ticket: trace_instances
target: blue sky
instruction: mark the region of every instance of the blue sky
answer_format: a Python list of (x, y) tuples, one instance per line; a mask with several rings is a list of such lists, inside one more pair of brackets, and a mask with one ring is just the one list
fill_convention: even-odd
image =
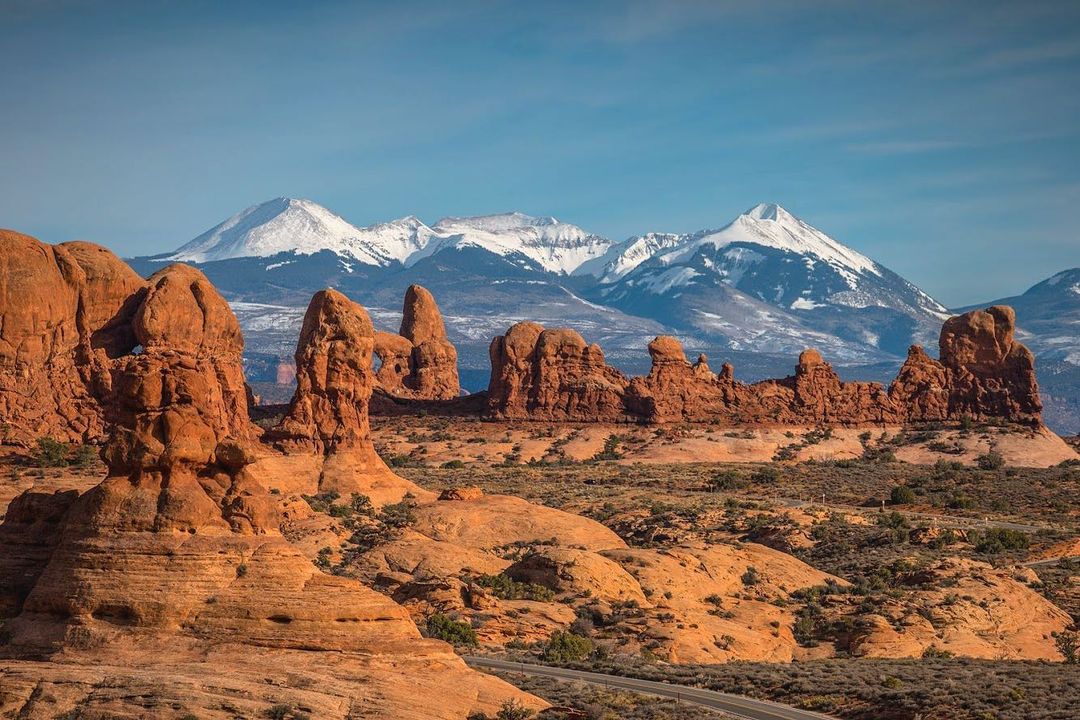
[(177, 246), (244, 207), (278, 195), (309, 197), (360, 225), (414, 213), (424, 219), (515, 209), (558, 217), (617, 239), (648, 230), (686, 231), (719, 226), (756, 202), (777, 202), (838, 239), (869, 254), (952, 306), (1013, 294), (1060, 269), (1080, 265), (1080, 2), (785, 2), (455, 2), (413, 3), (0, 0), (0, 89), (6, 101), (0, 115), (0, 224), (55, 242), (81, 237), (105, 244), (125, 255), (148, 254)]

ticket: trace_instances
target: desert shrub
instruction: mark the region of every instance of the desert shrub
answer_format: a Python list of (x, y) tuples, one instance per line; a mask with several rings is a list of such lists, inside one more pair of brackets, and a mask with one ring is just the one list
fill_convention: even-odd
[(743, 477), (741, 473), (731, 469), (726, 469), (715, 474), (707, 481), (708, 489), (712, 491), (720, 491), (744, 489), (749, 485), (748, 481)]
[(398, 529), (406, 527), (416, 522), (415, 509), (415, 503), (408, 499), (401, 501), (401, 502), (385, 505), (379, 513), (377, 519), (390, 528), (394, 529)]
[(546, 662), (563, 663), (582, 661), (591, 655), (594, 649), (593, 643), (590, 639), (565, 631), (555, 631), (544, 648), (542, 657)]
[(780, 470), (770, 465), (765, 465), (754, 472), (750, 478), (751, 482), (758, 484), (773, 484), (779, 481), (781, 476)]
[(1080, 631), (1074, 630), (1068, 630), (1060, 632), (1054, 632), (1053, 637), (1055, 642), (1055, 646), (1062, 655), (1066, 664), (1076, 665), (1080, 663)]
[(64, 467), (68, 465), (68, 457), (69, 449), (68, 445), (49, 436), (44, 436), (37, 439), (32, 455), (37, 467)]
[(551, 602), (554, 598), (554, 592), (548, 588), (538, 584), (518, 582), (503, 574), (497, 575), (482, 575), (474, 579), (477, 584), (490, 590), (492, 594), (501, 599), (508, 600), (529, 600), (545, 602)]
[(614, 460), (618, 460), (623, 458), (623, 454), (619, 449), (622, 443), (622, 437), (614, 434), (608, 436), (605, 441), (603, 449), (594, 454), (591, 459), (595, 461)]
[(995, 451), (991, 451), (976, 458), (976, 463), (979, 468), (983, 470), (996, 470), (1002, 468), (1005, 463), (1003, 456), (999, 453)]
[(913, 489), (906, 485), (899, 485), (892, 488), (890, 495), (890, 504), (897, 505), (904, 505), (914, 503), (916, 499), (916, 495)]
[(749, 566), (746, 571), (742, 574), (741, 579), (742, 583), (747, 587), (759, 584), (761, 579), (759, 574), (755, 567)]
[(427, 634), (431, 637), (445, 641), (455, 645), (477, 646), (478, 642), (476, 632), (468, 623), (457, 621), (441, 613), (435, 613), (427, 618), (426, 625)]
[(465, 463), (459, 459), (447, 461), (440, 466), (444, 469), (461, 469), (465, 467)]
[(496, 716), (496, 720), (527, 720), (534, 715), (534, 711), (525, 707), (512, 699), (508, 699), (502, 705)]
[(1026, 549), (1030, 543), (1030, 539), (1028, 535), (1020, 531), (1007, 528), (987, 528), (974, 534), (972, 539), (976, 552), (987, 554), (997, 554), (1010, 551)]
[(79, 445), (75, 452), (71, 464), (78, 468), (83, 469), (91, 467), (98, 456), (96, 448), (93, 445)]
[(936, 645), (932, 645), (925, 649), (922, 655), (922, 658), (927, 659), (948, 659), (953, 657), (953, 653), (950, 651), (938, 648)]
[(275, 704), (266, 711), (266, 717), (270, 718), (270, 720), (287, 720), (293, 716), (293, 708), (287, 704)]

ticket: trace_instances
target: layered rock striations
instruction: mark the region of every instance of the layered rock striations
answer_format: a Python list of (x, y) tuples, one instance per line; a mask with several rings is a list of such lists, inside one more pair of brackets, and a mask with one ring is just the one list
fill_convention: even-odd
[(940, 360), (931, 359), (921, 347), (914, 345), (890, 388), (871, 382), (844, 382), (815, 349), (802, 352), (792, 377), (746, 384), (735, 381), (732, 365), (724, 364), (719, 373), (712, 372), (704, 355), (691, 364), (677, 339), (661, 335), (648, 344), (652, 365), (649, 375), (627, 379), (605, 363), (599, 346), (589, 346), (573, 330), (547, 330), (534, 323), (519, 323), (491, 344), (492, 373), (489, 388), (489, 413), (497, 418), (516, 419), (616, 422), (703, 422), (851, 425), (994, 418), (1037, 425), (1042, 421), (1032, 353), (1014, 339), (1015, 317), (1008, 307), (994, 307), (950, 318), (941, 329)]
[(402, 322), (398, 334), (375, 332), (374, 353), (380, 363), (377, 372), (377, 387), (393, 397), (414, 400), (446, 400), (458, 397), (461, 391), (457, 367), (457, 351), (448, 338), (440, 311), (431, 293), (420, 285), (411, 285), (407, 290), (404, 301)]
[(564, 420), (577, 421), (619, 421), (634, 419), (627, 413), (623, 400), (629, 382), (620, 372), (607, 364), (602, 351), (597, 344), (588, 345), (578, 332), (568, 329), (546, 329), (535, 323), (523, 322), (512, 326), (504, 336), (496, 337), (490, 345), (491, 375), (489, 386), (489, 409), (495, 416), (508, 419)]
[(110, 251), (90, 243), (74, 242), (51, 246), (16, 232), (0, 230), (0, 415), (3, 419), (3, 441), (25, 444), (48, 434), (58, 439), (78, 441), (101, 438), (105, 430), (101, 400), (110, 389), (109, 360), (129, 352), (136, 343), (130, 321), (145, 282)]
[[(462, 718), (474, 710), (493, 710), (507, 697), (529, 699), (499, 681), (469, 670), (444, 643), (423, 639), (404, 608), (356, 581), (323, 573), (281, 534), (282, 504), (269, 490), (245, 399), (239, 326), (228, 305), (197, 270), (174, 265), (152, 276), (131, 319), (131, 330), (142, 351), (115, 360), (114, 383), (103, 406), (112, 430), (104, 454), (109, 476), (82, 497), (26, 495), (15, 500), (0, 531), (7, 552), (1, 553), (0, 608), (9, 641), (0, 648), (0, 712), (47, 718), (74, 711), (126, 718), (257, 716), (282, 703), (318, 717), (352, 718), (359, 708), (384, 718)], [(370, 326), (363, 311), (329, 292), (314, 302), (300, 347), (304, 381), (292, 414), (294, 437), (338, 448), (366, 442), (366, 403), (370, 390)], [(367, 353), (347, 346), (356, 339), (368, 339)]]

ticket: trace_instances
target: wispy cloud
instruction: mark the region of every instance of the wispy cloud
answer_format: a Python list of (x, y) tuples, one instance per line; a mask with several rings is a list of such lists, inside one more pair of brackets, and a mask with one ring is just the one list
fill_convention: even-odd
[(890, 140), (850, 143), (845, 146), (847, 150), (857, 153), (872, 155), (907, 155), (952, 150), (971, 146), (971, 143), (952, 140), (924, 139), (897, 139)]

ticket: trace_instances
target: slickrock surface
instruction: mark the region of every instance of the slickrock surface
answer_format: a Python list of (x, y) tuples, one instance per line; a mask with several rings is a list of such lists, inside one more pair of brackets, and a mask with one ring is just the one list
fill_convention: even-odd
[(1016, 579), (1013, 572), (973, 560), (947, 559), (926, 570), (913, 574), (907, 585), (914, 591), (914, 598), (880, 607), (874, 614), (859, 616), (860, 628), (851, 641), (851, 652), (858, 656), (883, 657), (920, 657), (931, 647), (963, 656), (993, 659), (1040, 659), (1060, 661), (1061, 656), (1054, 646), (1052, 634), (1067, 629), (1071, 623), (1071, 616)]
[(640, 422), (722, 422), (730, 424), (810, 424), (843, 426), (899, 424), (920, 421), (997, 418), (1034, 425), (1041, 425), (1041, 411), (1032, 353), (1014, 339), (1015, 317), (1011, 308), (997, 306), (951, 318), (942, 326), (939, 362), (930, 358), (919, 346), (914, 346), (889, 389), (877, 382), (844, 382), (815, 349), (802, 352), (793, 376), (747, 384), (735, 381), (732, 366), (727, 363), (715, 374), (702, 355), (691, 365), (677, 339), (660, 335), (648, 345), (652, 366), (649, 375), (628, 380), (606, 363), (598, 345), (589, 345), (572, 329), (547, 330), (534, 323), (519, 323), (492, 342), (490, 349), (492, 372), (489, 387), (489, 414), (497, 418), (545, 421)]
[(375, 334), (374, 351), (381, 363), (377, 373), (377, 387), (393, 397), (417, 400), (446, 400), (458, 397), (461, 392), (458, 374), (456, 349), (448, 339), (440, 311), (432, 294), (421, 286), (413, 284), (407, 290), (404, 301), (402, 321), (398, 335), (379, 331)]
[[(174, 718), (189, 713), (210, 719), (262, 714), (271, 706), (284, 703), (318, 717), (351, 718), (361, 709), (374, 716), (405, 718), (463, 718), (474, 709), (493, 711), (505, 697), (520, 698), (535, 706), (538, 701), (468, 667), (444, 643), (422, 639), (404, 608), (356, 581), (323, 573), (280, 534), (281, 505), (257, 473), (241, 368), (242, 338), (230, 308), (197, 270), (173, 265), (154, 275), (132, 323), (142, 353), (122, 358), (108, 408), (115, 425), (105, 452), (109, 477), (81, 497), (25, 495), (15, 500), (0, 533), (6, 548), (0, 598), (10, 642), (0, 648), (0, 712), (49, 719), (73, 709), (131, 718)], [(352, 378), (339, 374), (336, 352), (347, 336), (317, 323), (300, 343), (309, 385), (301, 401), (330, 393), (339, 407), (299, 403), (313, 411), (296, 415), (298, 428), (320, 428), (308, 439), (326, 444), (326, 432), (353, 445), (367, 441), (364, 408), (346, 413), (351, 388), (363, 402), (371, 389), (368, 363)], [(334, 318), (331, 329), (356, 328), (322, 301), (314, 315)], [(345, 431), (321, 428), (328, 420), (339, 420)], [(371, 338), (370, 325), (359, 324), (359, 335)], [(344, 305), (351, 321), (363, 317)]]
[(12, 231), (0, 230), (0, 414), (4, 421), (4, 441), (25, 444), (45, 435), (76, 441), (102, 437), (104, 426), (100, 398), (110, 390), (109, 359), (129, 352), (135, 344), (130, 328), (130, 318), (144, 281), (122, 261), (106, 249), (87, 243), (75, 242), (52, 246)]

